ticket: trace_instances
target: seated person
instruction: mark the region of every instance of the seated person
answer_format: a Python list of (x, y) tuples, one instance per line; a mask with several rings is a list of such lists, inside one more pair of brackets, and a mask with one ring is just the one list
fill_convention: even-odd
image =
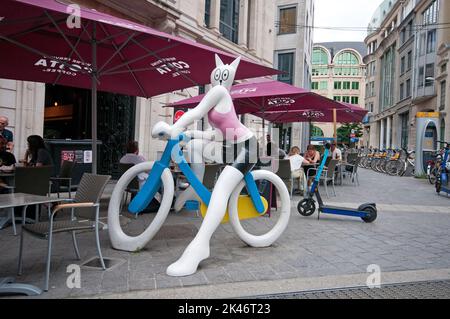
[[(136, 141), (129, 141), (127, 144), (126, 151), (127, 153), (120, 159), (120, 163), (123, 164), (131, 164), (135, 165), (146, 161), (146, 159), (141, 155), (139, 155), (139, 151), (138, 142)], [(149, 174), (145, 173), (138, 174), (139, 187), (141, 188), (147, 179)]]
[[(307, 151), (305, 154), (304, 158), (311, 164), (315, 164), (319, 163), (320, 159), (320, 154), (315, 148), (315, 146), (311, 144), (307, 146)], [(316, 168), (315, 165), (306, 165), (305, 164), (304, 169), (306, 176), (312, 177), (316, 175), (314, 170), (309, 170), (312, 168)]]
[(310, 164), (310, 162), (300, 155), (300, 151), (299, 147), (295, 146), (293, 147), (292, 147), (287, 157), (290, 161), (291, 170), (293, 179), (295, 179), (299, 180), (300, 190), (300, 191), (304, 191), (302, 188), (303, 184), (302, 182), (305, 177), (304, 171), (302, 167), (302, 165), (306, 165)]
[[(0, 135), (0, 171), (5, 172), (9, 172), (13, 171), (15, 166), (16, 162), (15, 156), (7, 150), (7, 143), (8, 143), (7, 139)], [(0, 192), (3, 192), (3, 188), (9, 185), (2, 179), (0, 179)]]
[(45, 143), (42, 137), (37, 135), (32, 135), (27, 138), (28, 148), (26, 152), (25, 157), (23, 161), (26, 166), (37, 166), (35, 167), (44, 166), (54, 166), (54, 163), (50, 153), (45, 147)]
[(342, 161), (342, 153), (340, 149), (336, 147), (336, 143), (332, 143), (331, 146), (331, 158), (334, 160)]
[(11, 152), (7, 151), (7, 139), (0, 135), (0, 170), (5, 171), (10, 171), (14, 170), (14, 167), (16, 163), (16, 159), (14, 155)]

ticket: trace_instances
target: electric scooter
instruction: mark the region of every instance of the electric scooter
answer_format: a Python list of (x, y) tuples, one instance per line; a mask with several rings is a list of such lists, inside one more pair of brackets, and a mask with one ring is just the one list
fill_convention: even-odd
[(447, 169), (449, 164), (447, 163), (449, 159), (450, 147), (450, 142), (443, 142), (439, 141), (438, 143), (445, 144), (445, 146), (444, 151), (445, 149), (443, 160), (441, 161), (437, 176), (435, 185), (436, 191), (439, 195), (440, 192), (444, 192), (448, 194), (450, 194), (449, 182), (448, 180), (449, 176), (449, 169)]
[(320, 213), (350, 216), (361, 218), (364, 222), (369, 223), (373, 222), (377, 217), (377, 209), (375, 203), (368, 203), (360, 205), (357, 209), (330, 206), (324, 205), (323, 201), (320, 195), (318, 187), (321, 175), (325, 165), (326, 160), (330, 151), (331, 146), (330, 143), (326, 144), (323, 158), (311, 187), (311, 189), (307, 197), (298, 203), (297, 210), (303, 216), (310, 216), (316, 211), (316, 204), (313, 198), (314, 194), (316, 197), (319, 205), (318, 214), (318, 219), (320, 219)]

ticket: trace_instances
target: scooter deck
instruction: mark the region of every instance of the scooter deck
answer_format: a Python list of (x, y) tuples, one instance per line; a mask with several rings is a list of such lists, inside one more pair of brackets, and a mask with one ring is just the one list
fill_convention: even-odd
[(360, 218), (369, 216), (368, 215), (368, 213), (363, 211), (359, 211), (358, 209), (349, 208), (332, 206), (323, 206), (319, 208), (319, 209), (321, 213), (331, 214), (347, 216), (360, 217)]

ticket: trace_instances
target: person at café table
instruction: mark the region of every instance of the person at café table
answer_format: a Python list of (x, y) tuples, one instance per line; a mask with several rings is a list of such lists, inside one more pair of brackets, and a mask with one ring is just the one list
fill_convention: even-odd
[(311, 163), (310, 162), (300, 155), (300, 148), (296, 146), (292, 147), (287, 157), (290, 161), (291, 171), (292, 178), (299, 181), (300, 188), (299, 191), (303, 193), (304, 189), (302, 189), (303, 183), (304, 178), (305, 180), (305, 174), (302, 165), (308, 165)]
[[(5, 173), (13, 171), (16, 163), (16, 159), (14, 155), (11, 153), (7, 151), (7, 139), (2, 136), (0, 136), (0, 171)], [(0, 192), (7, 185), (4, 180), (0, 178)]]
[[(137, 141), (130, 141), (127, 143), (126, 150), (126, 154), (120, 159), (120, 163), (123, 164), (131, 164), (136, 165), (140, 163), (144, 162), (147, 160), (141, 155), (139, 155), (139, 146)], [(148, 173), (139, 173), (138, 176), (139, 186), (140, 188), (144, 184), (148, 177)]]
[(336, 160), (341, 161), (342, 159), (342, 153), (340, 149), (336, 147), (336, 143), (335, 142), (331, 144), (331, 156), (333, 160)]
[(27, 166), (37, 166), (35, 167), (44, 166), (53, 166), (54, 168), (54, 163), (50, 153), (45, 147), (45, 143), (42, 137), (38, 135), (30, 135), (27, 139), (28, 144), (28, 148), (25, 154), (24, 160), (20, 161)]
[[(320, 153), (316, 150), (314, 145), (311, 144), (307, 146), (307, 150), (304, 156), (305, 160), (309, 161), (310, 165), (305, 165), (303, 168), (306, 175), (310, 178), (315, 176), (315, 170), (310, 170), (315, 167), (316, 169), (315, 164), (319, 163), (320, 159)], [(309, 180), (308, 183), (308, 187), (310, 183), (310, 181)]]
[(14, 139), (12, 131), (11, 131), (5, 128), (9, 125), (9, 121), (8, 117), (4, 116), (0, 116), (0, 136), (4, 137), (7, 141), (6, 148), (9, 152), (12, 152), (14, 147), (13, 139)]

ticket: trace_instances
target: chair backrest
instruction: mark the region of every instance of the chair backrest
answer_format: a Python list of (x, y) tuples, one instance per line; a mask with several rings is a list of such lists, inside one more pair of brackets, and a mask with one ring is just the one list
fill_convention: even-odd
[(347, 158), (347, 163), (351, 164), (355, 164), (354, 163), (358, 157), (358, 154), (356, 153), (348, 153)]
[(334, 176), (336, 165), (338, 164), (339, 160), (332, 160), (334, 159), (330, 160), (328, 165), (327, 168), (327, 178), (332, 178)]
[[(76, 193), (74, 200), (77, 203), (88, 202), (99, 203), (104, 190), (107, 184), (111, 177), (110, 175), (97, 175), (88, 173), (84, 173), (81, 179), (78, 187)], [(80, 217), (88, 218), (93, 219), (95, 216), (95, 209), (87, 208), (81, 208), (76, 210), (76, 215)]]
[(75, 165), (75, 161), (70, 161), (64, 160), (61, 165), (59, 175), (58, 177), (67, 178), (71, 178), (72, 176), (72, 172)]
[(360, 163), (362, 158), (361, 157), (357, 157), (354, 163), (353, 172), (356, 173), (358, 169), (358, 167)]
[(290, 180), (292, 176), (290, 161), (289, 159), (280, 159), (282, 160), (278, 160), (278, 171), (275, 173), (283, 180)]
[(222, 164), (209, 164), (205, 165), (205, 171), (203, 179), (203, 184), (206, 188), (211, 189), (213, 189), (216, 181), (217, 180), (217, 176), (220, 171), (222, 167)]
[(332, 158), (331, 156), (328, 156), (325, 162), (325, 165), (327, 168)]
[[(128, 163), (119, 163), (119, 167), (120, 175), (121, 176), (129, 169), (135, 165), (136, 164)], [(128, 189), (139, 190), (139, 181), (137, 175), (129, 184), (127, 188)]]
[(15, 170), (14, 184), (16, 193), (24, 193), (45, 196), (49, 193), (49, 184), (50, 178), (53, 172), (53, 166), (48, 166), (28, 167), (18, 166)]

